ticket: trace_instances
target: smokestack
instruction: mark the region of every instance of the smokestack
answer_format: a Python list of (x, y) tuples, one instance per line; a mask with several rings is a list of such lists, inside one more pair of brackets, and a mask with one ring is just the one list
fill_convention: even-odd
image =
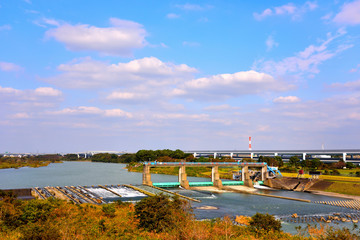
[(251, 143), (251, 135), (249, 138), (249, 150), (252, 150)]

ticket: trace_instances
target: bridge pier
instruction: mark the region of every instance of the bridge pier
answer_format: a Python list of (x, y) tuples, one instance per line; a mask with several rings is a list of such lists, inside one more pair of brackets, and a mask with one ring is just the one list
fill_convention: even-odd
[(150, 166), (146, 165), (144, 165), (143, 170), (143, 175), (142, 184), (144, 185), (148, 185), (152, 186), (151, 175), (150, 170)]
[(267, 166), (263, 166), (261, 169), (261, 181), (265, 181), (268, 177)]
[(244, 166), (242, 169), (242, 181), (244, 182), (244, 186), (251, 187), (253, 187), (253, 184), (251, 178), (250, 180), (250, 175), (248, 170), (248, 166)]
[(343, 153), (343, 161), (346, 162), (347, 154), (348, 153)]
[(218, 166), (213, 166), (212, 169), (212, 178), (213, 186), (220, 188), (222, 188), (223, 184), (222, 186), (222, 181), (221, 181), (218, 169)]
[(187, 181), (186, 167), (184, 166), (180, 166), (179, 169), (179, 177), (178, 179), (180, 183), (180, 186), (186, 189), (189, 189), (190, 188), (189, 183), (188, 179)]

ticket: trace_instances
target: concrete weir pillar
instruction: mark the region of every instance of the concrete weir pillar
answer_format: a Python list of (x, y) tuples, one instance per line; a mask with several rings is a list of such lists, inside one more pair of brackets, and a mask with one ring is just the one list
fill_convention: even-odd
[(251, 179), (250, 180), (250, 175), (248, 170), (248, 166), (244, 166), (242, 169), (242, 181), (244, 182), (244, 186), (251, 187), (253, 187), (253, 183)]
[(306, 153), (303, 153), (303, 159), (305, 162), (306, 158)]
[(343, 161), (346, 162), (347, 154), (348, 153), (343, 153)]
[(213, 166), (212, 169), (212, 181), (214, 186), (220, 188), (223, 186), (222, 183), (222, 182), (219, 175), (218, 166)]
[(185, 166), (180, 166), (179, 169), (179, 176), (178, 181), (179, 179), (180, 186), (186, 189), (189, 189), (190, 188), (189, 183), (187, 179), (186, 168)]
[(265, 181), (268, 177), (267, 166), (263, 166), (261, 169), (261, 181)]
[(144, 185), (148, 185), (152, 186), (151, 175), (150, 170), (150, 166), (146, 165), (144, 165), (143, 170), (143, 175), (142, 184)]

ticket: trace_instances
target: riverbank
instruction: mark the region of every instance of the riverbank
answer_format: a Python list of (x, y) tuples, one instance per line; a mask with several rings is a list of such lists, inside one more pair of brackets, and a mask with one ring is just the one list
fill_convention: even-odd
[(16, 169), (24, 167), (28, 167), (35, 168), (48, 166), (51, 163), (62, 163), (62, 161), (43, 161), (24, 159), (25, 160), (13, 159), (1, 159), (0, 162), (0, 169), (5, 169), (14, 168)]

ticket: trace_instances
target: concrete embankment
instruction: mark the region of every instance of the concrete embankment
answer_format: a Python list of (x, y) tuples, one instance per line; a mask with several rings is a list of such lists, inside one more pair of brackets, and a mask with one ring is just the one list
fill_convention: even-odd
[(229, 191), (241, 193), (257, 195), (259, 196), (276, 198), (290, 200), (297, 201), (306, 202), (310, 203), (311, 201), (306, 199), (302, 199), (289, 197), (280, 196), (268, 194), (258, 193), (256, 189), (255, 191), (250, 188), (247, 188), (247, 189), (244, 187), (241, 189), (238, 188), (238, 186), (225, 186), (227, 187), (222, 187), (222, 189)]

